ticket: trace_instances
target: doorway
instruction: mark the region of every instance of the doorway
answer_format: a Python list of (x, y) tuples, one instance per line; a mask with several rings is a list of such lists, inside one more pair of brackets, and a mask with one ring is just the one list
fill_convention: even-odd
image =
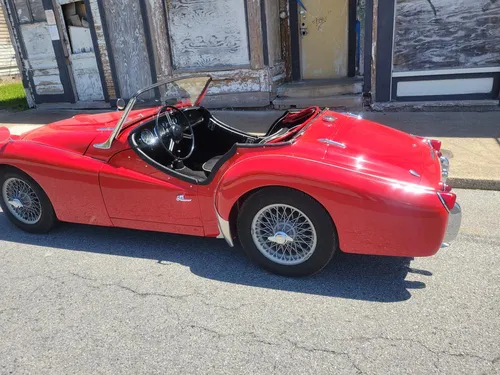
[(356, 0), (290, 0), (289, 5), (290, 14), (291, 56), (292, 80), (315, 80), (334, 79), (354, 76), (356, 59)]
[(72, 69), (74, 86), (76, 90), (78, 101), (104, 101), (104, 96), (103, 87), (95, 53), (96, 48), (93, 43), (89, 21), (89, 14), (84, 1), (80, 0), (76, 0), (60, 5), (59, 12), (61, 24), (64, 26), (62, 31), (64, 36), (65, 49)]

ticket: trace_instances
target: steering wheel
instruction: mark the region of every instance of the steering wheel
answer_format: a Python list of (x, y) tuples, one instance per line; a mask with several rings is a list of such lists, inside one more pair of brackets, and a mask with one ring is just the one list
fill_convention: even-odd
[[(183, 111), (170, 105), (165, 105), (160, 108), (156, 116), (154, 130), (155, 135), (168, 153), (176, 160), (184, 160), (189, 158), (193, 153), (195, 146), (194, 134), (192, 126), (189, 120)], [(179, 146), (180, 142), (184, 139), (191, 140), (190, 152), (185, 155), (180, 155), (181, 150)], [(183, 116), (173, 117), (171, 116), (174, 111), (179, 113)], [(160, 120), (164, 116), (168, 122), (161, 122)]]

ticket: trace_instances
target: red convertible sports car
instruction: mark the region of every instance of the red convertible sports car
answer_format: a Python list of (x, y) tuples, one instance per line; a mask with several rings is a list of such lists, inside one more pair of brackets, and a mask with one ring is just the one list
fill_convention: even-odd
[(122, 111), (90, 115), (79, 115), (35, 129), (19, 136), (11, 135), (7, 128), (0, 128), (0, 181), (2, 210), (15, 225), (28, 232), (41, 233), (49, 231), (58, 221), (222, 238), (231, 246), (238, 240), (249, 258), (270, 271), (283, 275), (296, 276), (313, 274), (326, 266), (339, 248), (348, 253), (415, 257), (432, 255), (455, 239), (460, 226), (461, 210), (451, 189), (447, 184), (448, 160), (441, 155), (439, 141), (411, 135), (357, 117), (314, 107), (295, 112), (286, 112), (272, 124), (265, 135), (258, 136), (240, 131), (218, 120), (200, 103), (211, 81), (210, 77), (189, 76), (152, 85), (133, 96)]

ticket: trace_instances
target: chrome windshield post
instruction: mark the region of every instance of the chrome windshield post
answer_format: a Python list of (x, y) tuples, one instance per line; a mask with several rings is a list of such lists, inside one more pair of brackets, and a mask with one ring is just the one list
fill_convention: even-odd
[(113, 131), (105, 142), (97, 144), (94, 144), (94, 147), (98, 149), (103, 149), (105, 150), (110, 149), (114, 140), (119, 133), (124, 123), (136, 101), (136, 97), (134, 96), (129, 102), (124, 111)]

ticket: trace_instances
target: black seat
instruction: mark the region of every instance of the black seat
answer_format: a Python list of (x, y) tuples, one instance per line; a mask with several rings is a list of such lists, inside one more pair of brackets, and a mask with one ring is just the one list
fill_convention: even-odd
[(220, 156), (216, 156), (210, 159), (202, 165), (202, 168), (205, 172), (210, 173), (211, 173), (214, 167), (217, 163), (223, 156), (221, 154)]

